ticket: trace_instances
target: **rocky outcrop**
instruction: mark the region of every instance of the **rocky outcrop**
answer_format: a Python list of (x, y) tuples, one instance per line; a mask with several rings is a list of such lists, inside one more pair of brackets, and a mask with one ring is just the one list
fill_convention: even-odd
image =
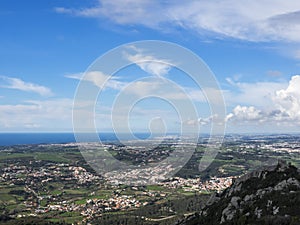
[(290, 165), (282, 161), (280, 161), (277, 165), (253, 172), (234, 181), (233, 185), (224, 191), (223, 193), (214, 195), (203, 210), (189, 219), (182, 222), (181, 224), (236, 224), (300, 224), (300, 174), (296, 167)]

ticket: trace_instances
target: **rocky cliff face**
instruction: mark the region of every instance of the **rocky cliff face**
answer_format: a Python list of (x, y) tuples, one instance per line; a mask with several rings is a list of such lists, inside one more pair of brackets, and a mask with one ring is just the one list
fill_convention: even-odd
[(220, 194), (216, 194), (208, 201), (206, 206), (198, 213), (185, 220), (180, 222), (180, 224), (239, 224), (300, 224), (300, 174), (296, 167), (292, 166), (281, 161), (275, 166), (266, 168), (249, 174), (235, 181), (233, 185)]

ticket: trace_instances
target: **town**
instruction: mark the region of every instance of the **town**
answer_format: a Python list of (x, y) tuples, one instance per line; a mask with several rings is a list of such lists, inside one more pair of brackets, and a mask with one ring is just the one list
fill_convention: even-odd
[[(296, 136), (273, 140), (271, 136), (264, 139), (257, 137), (242, 142), (236, 136), (234, 142), (230, 136), (226, 139), (220, 152), (214, 161), (203, 174), (197, 173), (196, 169), (203, 150), (204, 141), (199, 143), (195, 153), (187, 164), (174, 176), (161, 180), (152, 176), (153, 184), (131, 185), (121, 181), (138, 175), (136, 171), (120, 173), (98, 174), (83, 158), (76, 143), (10, 146), (1, 146), (0, 151), (0, 191), (1, 195), (0, 206), (3, 210), (2, 219), (9, 220), (21, 218), (45, 218), (54, 222), (63, 221), (67, 223), (88, 223), (98, 218), (102, 218), (107, 214), (122, 212), (134, 212), (147, 207), (161, 207), (158, 211), (166, 208), (165, 204), (172, 199), (187, 199), (191, 196), (208, 196), (212, 193), (218, 193), (230, 186), (239, 177), (259, 166), (263, 166), (279, 158), (287, 159), (295, 165), (299, 165), (300, 145)], [(137, 156), (141, 164), (146, 165), (150, 162), (162, 160), (174, 149), (170, 143), (161, 147), (156, 147), (154, 153), (146, 153), (145, 148), (140, 154), (133, 145), (129, 148), (112, 143), (106, 143), (104, 147), (121, 160), (121, 155), (126, 155), (126, 160), (136, 163)], [(159, 219), (179, 216), (175, 209), (169, 208), (165, 216), (160, 214)], [(165, 173), (172, 169), (165, 165), (160, 167), (155, 167), (155, 174)], [(159, 216), (153, 214), (153, 217), (139, 216), (145, 220), (150, 221)], [(191, 207), (180, 215), (184, 215), (196, 211)], [(144, 175), (148, 180), (153, 172), (149, 169)]]

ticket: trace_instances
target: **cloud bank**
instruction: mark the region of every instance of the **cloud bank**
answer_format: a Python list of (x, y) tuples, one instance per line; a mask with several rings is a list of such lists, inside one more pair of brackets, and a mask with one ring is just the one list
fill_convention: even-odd
[(20, 131), (28, 129), (32, 129), (45, 130), (47, 131), (52, 130), (70, 130), (72, 124), (71, 123), (72, 108), (73, 100), (71, 99), (52, 99), (54, 100), (40, 101), (35, 101), (31, 100), (23, 102), (19, 104), (8, 104), (0, 105), (0, 128), (5, 128), (6, 131), (12, 130), (15, 131)]

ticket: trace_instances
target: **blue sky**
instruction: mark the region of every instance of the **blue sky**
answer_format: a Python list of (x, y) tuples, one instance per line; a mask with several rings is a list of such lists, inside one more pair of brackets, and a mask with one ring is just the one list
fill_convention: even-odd
[[(50, 1), (26, 1), (2, 0), (0, 4), (0, 132), (59, 132), (72, 130), (72, 105), (79, 79), (91, 64), (100, 56), (120, 45), (143, 40), (158, 40), (176, 43), (199, 55), (215, 74), (226, 102), (226, 112), (227, 132), (298, 132), (300, 123), (300, 76), (300, 29), (300, 4), (295, 1), (235, 1), (231, 0), (219, 1), (141, 1), (129, 0), (103, 1), (99, 0), (81, 1), (77, 0), (71, 1), (56, 0)], [(150, 121), (165, 119), (165, 126), (178, 130), (178, 115), (165, 103), (149, 99), (138, 104), (129, 120), (136, 131), (146, 131)], [(99, 131), (111, 131), (111, 125), (109, 120), (114, 97), (121, 89), (109, 88), (103, 93), (103, 97), (97, 104), (97, 121)], [(116, 74), (116, 82), (121, 85), (143, 76), (148, 76), (150, 72), (137, 65), (133, 65)], [(195, 100), (200, 117), (181, 122), (192, 125), (196, 123), (206, 130), (213, 116), (203, 102)], [(164, 76), (172, 79), (183, 87), (189, 90), (194, 99), (202, 97), (189, 82), (187, 78), (182, 77), (175, 67), (168, 70)]]

